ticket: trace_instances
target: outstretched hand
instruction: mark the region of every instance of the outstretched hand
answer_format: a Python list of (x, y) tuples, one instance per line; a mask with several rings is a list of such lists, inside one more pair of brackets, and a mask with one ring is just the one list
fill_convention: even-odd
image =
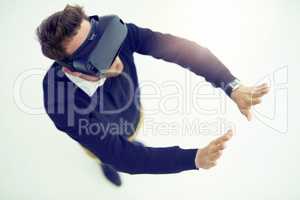
[(206, 147), (198, 150), (196, 156), (195, 160), (195, 164), (197, 168), (209, 169), (215, 166), (216, 164), (217, 159), (219, 159), (222, 154), (222, 150), (223, 151), (225, 147), (225, 143), (231, 138), (233, 134), (232, 130), (228, 130), (227, 133), (209, 143)]
[(252, 118), (251, 107), (257, 104), (261, 103), (261, 98), (266, 94), (269, 92), (269, 88), (267, 84), (265, 83), (258, 86), (255, 86), (249, 87), (242, 85), (240, 86), (235, 90), (231, 93), (231, 97), (233, 100), (237, 105), (240, 111), (248, 120), (249, 122)]

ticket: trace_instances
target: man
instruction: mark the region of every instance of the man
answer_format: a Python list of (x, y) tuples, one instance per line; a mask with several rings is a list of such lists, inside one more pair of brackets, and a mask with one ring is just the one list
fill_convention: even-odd
[[(97, 33), (94, 23), (101, 23), (99, 18), (87, 16), (81, 7), (68, 5), (61, 11), (57, 12), (45, 19), (37, 29), (37, 34), (43, 54), (47, 57), (55, 61), (46, 74), (43, 81), (44, 105), (47, 113), (58, 129), (66, 133), (80, 144), (93, 156), (101, 160), (101, 166), (107, 178), (116, 185), (121, 185), (121, 180), (117, 171), (133, 174), (140, 174), (144, 173), (151, 174), (176, 173), (186, 170), (209, 169), (216, 165), (216, 161), (221, 155), (226, 143), (233, 135), (231, 130), (213, 141), (204, 148), (184, 149), (177, 146), (158, 148), (148, 147), (134, 140), (134, 134), (141, 125), (142, 117), (138, 79), (133, 54), (137, 53), (172, 62), (189, 69), (198, 75), (202, 76), (216, 87), (222, 88), (226, 93), (237, 105), (242, 114), (251, 120), (251, 107), (261, 102), (261, 97), (269, 91), (266, 83), (256, 87), (247, 87), (241, 84), (219, 60), (206, 48), (186, 39), (140, 27), (132, 23), (124, 23), (127, 32), (110, 66), (105, 66), (100, 75), (95, 75), (78, 70), (77, 65), (82, 66), (79, 59), (90, 59), (91, 51), (95, 52), (96, 47), (87, 47), (90, 41), (97, 37)], [(112, 51), (110, 47), (116, 44), (113, 38), (110, 42), (106, 42), (107, 51)], [(75, 59), (73, 55), (81, 54), (83, 48), (90, 53)], [(94, 54), (97, 62), (102, 62), (98, 58), (107, 52), (103, 49), (102, 54)], [(70, 65), (63, 61), (67, 59), (72, 60)], [(104, 30), (100, 39), (105, 38), (105, 30)], [(106, 34), (108, 38), (113, 34)]]

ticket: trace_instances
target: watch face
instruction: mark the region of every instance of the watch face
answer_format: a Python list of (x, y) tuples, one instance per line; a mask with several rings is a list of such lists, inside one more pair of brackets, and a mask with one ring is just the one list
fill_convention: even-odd
[(234, 80), (234, 81), (230, 83), (230, 86), (233, 88), (238, 85), (238, 82)]
[(235, 79), (232, 83), (231, 88), (232, 86), (232, 90), (233, 90), (237, 89), (240, 84), (240, 81), (237, 79)]
[(240, 83), (239, 79), (234, 79), (234, 80), (227, 84), (226, 88), (225, 86), (225, 91), (230, 97), (230, 93), (231, 94), (233, 90), (237, 89), (239, 87)]

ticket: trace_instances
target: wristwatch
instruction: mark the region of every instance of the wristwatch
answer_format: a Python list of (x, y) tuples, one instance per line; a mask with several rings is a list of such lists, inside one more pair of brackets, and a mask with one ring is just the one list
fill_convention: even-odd
[(230, 97), (232, 92), (238, 88), (241, 84), (241, 81), (238, 79), (236, 78), (230, 82), (226, 85), (224, 89), (227, 95)]

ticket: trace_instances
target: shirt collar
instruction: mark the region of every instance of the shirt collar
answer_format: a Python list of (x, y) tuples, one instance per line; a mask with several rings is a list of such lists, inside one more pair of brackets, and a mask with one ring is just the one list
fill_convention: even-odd
[(67, 73), (64, 73), (71, 81), (87, 94), (88, 96), (92, 97), (94, 93), (95, 93), (98, 88), (98, 87), (102, 86), (107, 78), (105, 77), (104, 77), (97, 81), (88, 81), (84, 79), (77, 77)]

